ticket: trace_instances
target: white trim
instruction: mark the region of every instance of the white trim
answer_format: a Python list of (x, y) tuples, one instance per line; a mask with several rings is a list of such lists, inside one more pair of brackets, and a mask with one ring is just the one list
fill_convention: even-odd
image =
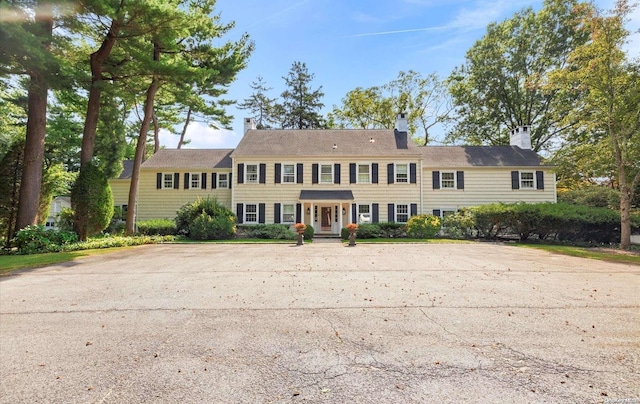
[[(258, 224), (259, 220), (259, 205), (258, 203), (254, 203), (248, 204), (250, 203), (247, 203), (243, 204), (243, 224)], [(255, 221), (250, 221), (247, 219), (248, 215), (248, 206), (255, 206)]]
[[(283, 224), (294, 224), (296, 221), (296, 203), (281, 203), (280, 206), (280, 223)], [(290, 221), (285, 221), (284, 218), (285, 213), (284, 211), (284, 207), (287, 206), (292, 206), (292, 220)], [(300, 219), (303, 220), (303, 218)]]
[[(317, 163), (318, 165), (318, 184), (334, 184), (335, 179), (335, 175), (334, 171), (335, 167), (335, 163)], [(331, 170), (330, 173), (331, 177), (329, 182), (323, 182), (322, 179), (322, 166), (329, 166)]]
[[(202, 173), (198, 172), (190, 172), (188, 173), (189, 177), (189, 190), (196, 189), (201, 189), (202, 181)], [(193, 186), (193, 178), (194, 174), (198, 176), (197, 186)]]
[[(356, 223), (360, 224), (363, 223), (373, 223), (372, 212), (372, 204), (370, 203), (356, 203), (356, 215), (357, 215), (356, 219)], [(360, 207), (362, 206), (367, 206), (369, 211), (368, 212), (369, 218), (368, 216), (368, 221), (362, 221), (361, 223), (361, 219), (365, 219), (367, 217), (361, 217), (361, 215), (364, 215), (368, 213), (362, 213), (360, 211)]]
[[(445, 170), (447, 171), (441, 171), (439, 172), (440, 178), (440, 189), (453, 190), (457, 189), (457, 172), (455, 171)], [(446, 174), (453, 174), (453, 179), (451, 180), (445, 180), (448, 181), (453, 181), (453, 186), (451, 187), (445, 187), (444, 185), (443, 174)]]
[[(535, 170), (531, 171), (527, 171), (521, 170), (517, 172), (519, 172), (519, 190), (536, 190), (537, 188), (537, 179), (536, 172)], [(526, 181), (531, 181), (533, 186), (529, 187), (523, 187), (523, 181), (522, 174), (525, 174), (523, 173), (532, 174), (532, 180), (527, 179)]]
[[(258, 163), (244, 163), (244, 184), (259, 184), (260, 178), (260, 164)], [(248, 176), (249, 172), (248, 167), (250, 166), (256, 166), (256, 171), (255, 173), (256, 177), (255, 181), (249, 181)]]
[[(290, 163), (286, 162), (288, 163), (281, 163), (280, 182), (282, 184), (296, 184), (297, 182), (297, 164), (295, 163)], [(293, 168), (293, 181), (289, 182), (285, 182), (285, 165), (288, 166), (292, 166)]]
[[(394, 183), (397, 184), (409, 184), (410, 182), (410, 163), (394, 163)], [(402, 165), (406, 166), (406, 181), (398, 181), (398, 165)]]
[[(409, 203), (395, 203), (394, 206), (394, 218), (396, 223), (406, 223), (409, 219), (411, 216), (411, 204)], [(398, 208), (400, 205), (405, 206), (406, 206), (406, 213), (399, 213)], [(398, 218), (399, 214), (406, 214), (407, 218), (407, 220), (403, 221), (398, 220)]]
[[(171, 172), (172, 173), (168, 173), (162, 172), (161, 175), (162, 173), (161, 189), (174, 189), (175, 183), (175, 179), (174, 177), (175, 173)], [(165, 175), (166, 175), (170, 176), (171, 186), (165, 186)]]
[[(372, 184), (372, 163), (360, 163), (356, 162), (356, 184)], [(361, 181), (360, 180), (360, 174), (359, 170), (360, 166), (368, 166), (369, 170), (368, 171), (369, 180), (367, 182)]]
[[(226, 172), (224, 173), (217, 173), (216, 179), (217, 185), (216, 183), (216, 188), (221, 189), (228, 189), (229, 187), (229, 174), (231, 174)], [(226, 180), (227, 186), (222, 186), (221, 184), (221, 180), (220, 176), (223, 175), (227, 176), (226, 177)]]

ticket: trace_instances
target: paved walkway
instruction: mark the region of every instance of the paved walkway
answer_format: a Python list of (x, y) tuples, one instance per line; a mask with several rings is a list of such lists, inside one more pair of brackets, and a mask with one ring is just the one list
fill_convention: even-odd
[(25, 272), (0, 278), (0, 403), (63, 402), (92, 403), (180, 402), (257, 403), (377, 403), (567, 403), (640, 402), (640, 267), (549, 254), (538, 250), (491, 244), (360, 244), (353, 249), (335, 243), (313, 243), (298, 247), (280, 244), (264, 245), (204, 244), (145, 246)]

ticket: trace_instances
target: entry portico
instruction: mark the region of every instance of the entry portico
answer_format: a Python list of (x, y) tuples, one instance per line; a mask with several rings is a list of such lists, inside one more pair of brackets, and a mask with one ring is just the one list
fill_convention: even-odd
[(349, 217), (352, 211), (348, 208), (354, 199), (353, 194), (351, 190), (301, 190), (299, 199), (305, 213), (303, 217), (305, 224), (310, 225), (314, 228), (315, 234), (328, 235), (334, 235), (339, 234), (345, 223), (353, 222), (353, 218)]

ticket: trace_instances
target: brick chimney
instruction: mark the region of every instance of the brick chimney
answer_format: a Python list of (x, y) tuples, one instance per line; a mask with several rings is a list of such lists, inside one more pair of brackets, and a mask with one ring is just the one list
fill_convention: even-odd
[(256, 123), (254, 119), (252, 118), (244, 118), (244, 132), (242, 133), (246, 133), (249, 130), (255, 130), (256, 128)]
[(532, 127), (529, 125), (523, 125), (515, 128), (511, 131), (510, 140), (510, 145), (520, 147), (518, 148), (530, 150), (532, 149), (531, 142), (531, 133)]

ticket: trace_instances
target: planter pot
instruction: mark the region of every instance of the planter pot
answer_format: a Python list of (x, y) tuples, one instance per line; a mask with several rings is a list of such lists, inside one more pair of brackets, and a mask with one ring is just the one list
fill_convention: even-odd
[(300, 231), (298, 231), (297, 245), (300, 246), (304, 244), (304, 230)]
[(349, 242), (348, 246), (353, 247), (351, 246), (356, 246), (355, 237), (355, 232), (350, 232), (349, 237)]

